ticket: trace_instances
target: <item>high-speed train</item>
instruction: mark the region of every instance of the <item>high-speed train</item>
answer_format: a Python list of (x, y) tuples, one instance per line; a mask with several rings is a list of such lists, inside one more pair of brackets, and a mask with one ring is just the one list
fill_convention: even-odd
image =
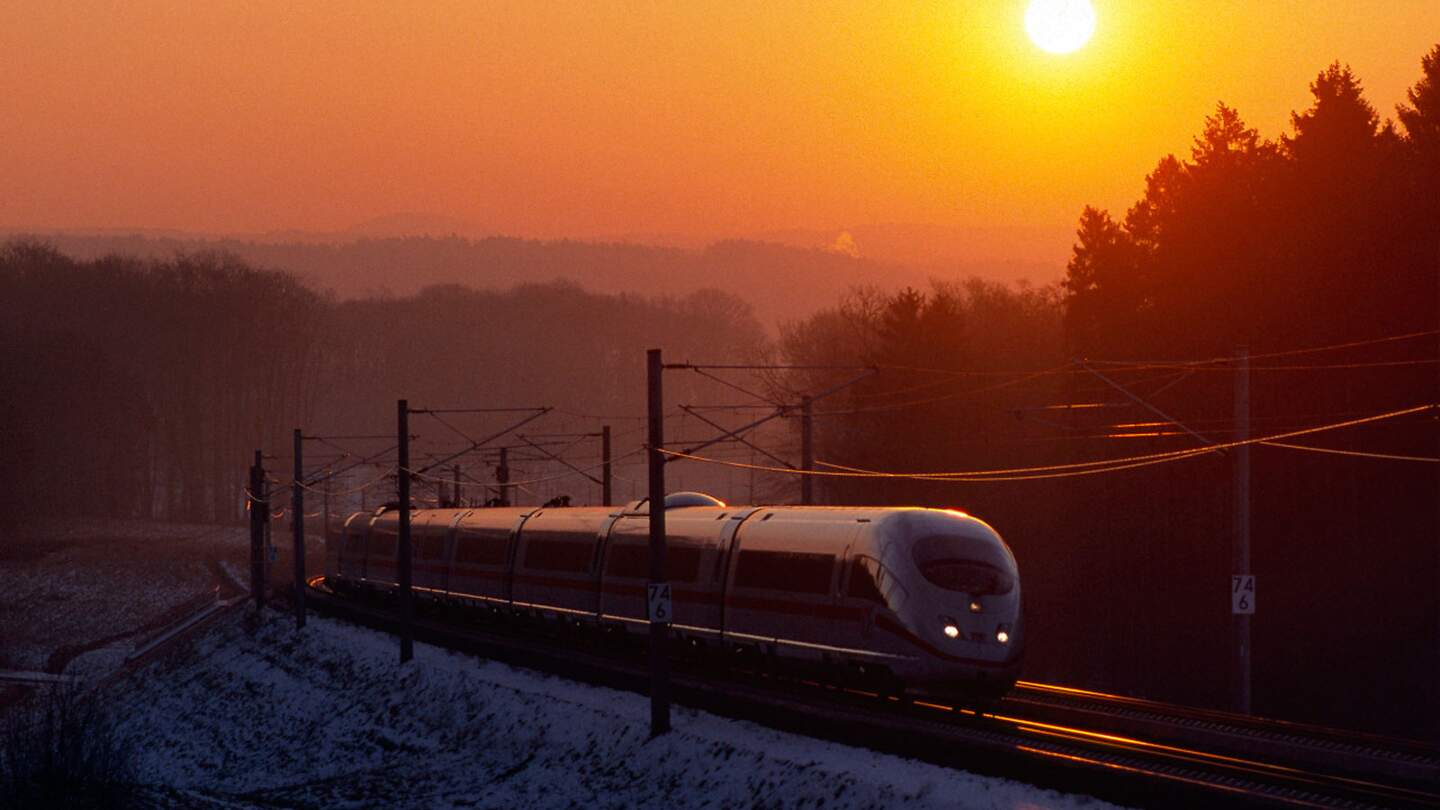
[[(757, 654), (773, 661), (826, 668), (840, 675), (873, 677), (916, 692), (952, 692), (992, 695), (1008, 690), (1017, 679), (1024, 647), (1020, 582), (1013, 554), (989, 524), (960, 512), (925, 508), (730, 506), (700, 493), (676, 493), (666, 498), (666, 577), (673, 593), (673, 637), (706, 650)], [(504, 615), (553, 619), (616, 632), (648, 633), (646, 587), (649, 571), (648, 502), (640, 501), (621, 507), (419, 509), (412, 511), (412, 584), (417, 599)], [(390, 592), (396, 588), (399, 511), (385, 508), (350, 515), (328, 532), (325, 570), (327, 583), (338, 592)]]

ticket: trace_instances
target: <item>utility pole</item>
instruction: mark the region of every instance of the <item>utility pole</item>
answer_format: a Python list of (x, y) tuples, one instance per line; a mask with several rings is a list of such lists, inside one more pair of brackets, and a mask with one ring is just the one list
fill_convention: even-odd
[(461, 499), (461, 468), (459, 464), (455, 464), (452, 469), (452, 479), (453, 483), (452, 500), (452, 506), (455, 508), (461, 508), (462, 504)]
[(305, 611), (305, 564), (303, 466), (302, 453), (303, 437), (301, 428), (295, 428), (293, 434), (293, 452), (294, 466), (292, 496), (292, 512), (294, 572), (294, 604), (297, 629), (304, 628), (306, 620)]
[(603, 425), (601, 433), (602, 453), (602, 506), (612, 506), (612, 489), (613, 485), (611, 451), (611, 429), (610, 425)]
[(660, 452), (664, 445), (662, 380), (663, 372), (661, 349), (647, 351), (647, 369), (649, 501), (648, 514), (649, 524), (650, 574), (647, 592), (650, 624), (649, 651), (651, 674), (651, 738), (657, 737), (670, 731), (670, 708), (669, 665), (666, 647), (669, 620), (668, 609), (664, 614), (657, 610), (657, 601), (663, 592), (667, 609), (669, 592), (665, 582), (666, 531), (665, 524), (665, 456)]
[(400, 663), (405, 664), (413, 658), (413, 599), (411, 575), (411, 495), (408, 417), (409, 411), (407, 399), (399, 399), (397, 403), (398, 451), (397, 474), (399, 500), (398, 561), (398, 582), (400, 594), (401, 632)]
[(813, 436), (813, 413), (811, 396), (807, 395), (802, 397), (801, 406), (802, 417), (801, 428), (801, 453), (802, 457), (801, 468), (803, 472), (801, 476), (801, 505), (810, 505), (814, 504), (813, 495), (813, 476), (808, 473), (814, 469)]
[[(1237, 710), (1249, 715), (1252, 710), (1252, 672), (1251, 617), (1255, 610), (1255, 581), (1251, 571), (1251, 547), (1250, 449), (1248, 443), (1234, 447), (1234, 531), (1232, 592), (1232, 612), (1235, 617), (1237, 640), (1236, 680), (1237, 684)], [(1244, 443), (1250, 439), (1250, 397), (1248, 348), (1240, 347), (1235, 350), (1236, 370), (1234, 397), (1235, 417), (1235, 441)]]
[(268, 505), (262, 498), (264, 474), (262, 451), (256, 449), (249, 479), (250, 518), (251, 563), (251, 596), (254, 601), (257, 615), (263, 610), (264, 602), (263, 575), (264, 535), (264, 521), (268, 511)]
[(508, 486), (510, 470), (508, 464), (508, 448), (503, 446), (499, 448), (499, 461), (496, 470), (496, 477), (499, 493), (499, 505), (507, 507), (511, 505), (510, 498), (510, 491)]
[(262, 502), (266, 505), (262, 512), (262, 518), (263, 540), (262, 544), (263, 552), (261, 563), (262, 570), (261, 589), (262, 596), (268, 596), (267, 592), (269, 583), (270, 557), (274, 549), (272, 535), (272, 516), (270, 507), (272, 503), (272, 495), (267, 477), (262, 475), (261, 482), (262, 490)]

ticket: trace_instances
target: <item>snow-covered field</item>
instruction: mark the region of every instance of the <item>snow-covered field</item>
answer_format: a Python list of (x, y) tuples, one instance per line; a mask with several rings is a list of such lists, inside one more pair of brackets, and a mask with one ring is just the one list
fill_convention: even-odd
[(276, 613), (252, 637), (235, 618), (211, 630), (181, 659), (151, 665), (120, 684), (121, 734), (138, 756), (138, 774), (156, 801), (189, 807), (342, 807), (493, 808), (558, 807), (977, 808), (1099, 808), (1101, 802), (789, 734), (677, 707), (671, 735), (648, 740), (648, 700), (643, 696), (575, 683), (418, 644), (413, 664), (401, 667), (394, 638), (318, 617), (302, 632)]
[(42, 671), (68, 662), (75, 651), (133, 635), (188, 611), (194, 602), (213, 596), (215, 580), (209, 561), (232, 560), (244, 563), (249, 553), (244, 529), (116, 521), (66, 521), (36, 527), (0, 539), (0, 580), (7, 584), (0, 596), (0, 669)]

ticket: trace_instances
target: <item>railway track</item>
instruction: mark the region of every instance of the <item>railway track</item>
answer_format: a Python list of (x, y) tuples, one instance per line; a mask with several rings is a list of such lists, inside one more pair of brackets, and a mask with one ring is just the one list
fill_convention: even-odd
[(1021, 681), (1006, 701), (1006, 707), (1033, 719), (1084, 720), (1087, 725), (1118, 733), (1142, 736), (1150, 741), (1203, 747), (1208, 751), (1242, 757), (1261, 757), (1299, 767), (1319, 768), (1363, 778), (1380, 778), (1413, 786), (1440, 785), (1440, 746), (1424, 742), (1158, 702), (1061, 686)]
[[(1253, 807), (1440, 808), (1440, 756), (1425, 744), (1194, 709), (1043, 684), (1023, 683), (1006, 700), (987, 708), (896, 698), (775, 673), (716, 666), (714, 659), (680, 655), (672, 666), (672, 688), (676, 702), (727, 716), (1069, 792), (1085, 793), (1123, 804), (1172, 807), (1212, 807), (1219, 803)], [(565, 631), (544, 624), (525, 628), (457, 623), (423, 616), (414, 625), (418, 640), (610, 687), (645, 693), (650, 678), (642, 658), (587, 643), (581, 634), (565, 645), (534, 634)], [(306, 599), (316, 610), (389, 632), (397, 629), (394, 617), (382, 605), (352, 603), (326, 591), (317, 576)]]

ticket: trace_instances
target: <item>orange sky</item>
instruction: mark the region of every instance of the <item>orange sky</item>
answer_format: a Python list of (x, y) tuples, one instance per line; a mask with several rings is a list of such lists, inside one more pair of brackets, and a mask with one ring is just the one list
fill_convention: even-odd
[(894, 222), (965, 226), (1055, 228), (1057, 244), (1015, 246), (1017, 257), (1064, 257), (1081, 207), (1088, 202), (1123, 210), (1143, 189), (1143, 176), (1165, 152), (1184, 152), (1217, 100), (1226, 100), (1270, 138), (1286, 127), (1290, 110), (1308, 104), (1307, 82), (1333, 58), (1351, 63), (1384, 117), (1419, 76), (1419, 58), (1440, 39), (1440, 3), (1435, 0), (1135, 0), (1095, 0), (1099, 21), (1094, 41), (1075, 55), (1053, 57), (1031, 46), (1023, 31), (1024, 0), (925, 2), (455, 2), (84, 2), (21, 0), (0, 5), (0, 228), (138, 227), (239, 233), (281, 229), (335, 230), (390, 212), (421, 211), (461, 218), (487, 231), (541, 237), (639, 233), (728, 234)]

